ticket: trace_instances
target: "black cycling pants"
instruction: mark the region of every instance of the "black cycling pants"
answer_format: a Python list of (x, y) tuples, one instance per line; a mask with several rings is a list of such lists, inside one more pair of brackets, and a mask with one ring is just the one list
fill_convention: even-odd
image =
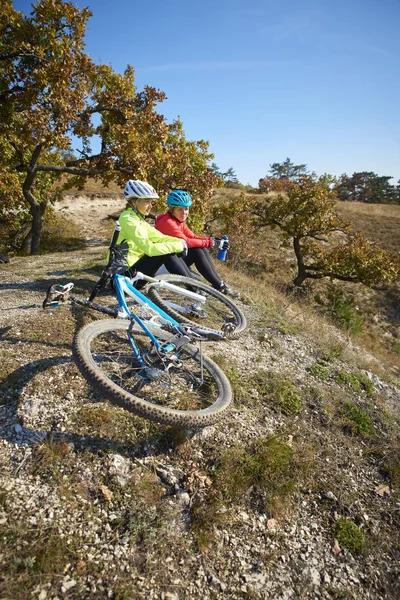
[[(169, 273), (193, 278), (193, 275), (189, 267), (194, 264), (199, 272), (215, 289), (219, 289), (222, 283), (221, 279), (216, 272), (214, 264), (207, 249), (203, 248), (189, 248), (187, 257), (183, 258), (179, 257), (175, 254), (170, 254), (152, 257), (145, 255), (128, 270), (127, 274), (132, 277), (135, 270), (150, 276), (154, 276), (158, 269), (164, 264)], [(142, 288), (145, 282), (137, 282), (135, 287)]]
[(176, 274), (188, 277), (192, 277), (192, 275), (189, 268), (181, 257), (179, 257), (175, 254), (165, 254), (167, 255), (155, 256), (152, 257), (145, 255), (140, 259), (128, 270), (127, 274), (132, 277), (135, 271), (139, 271), (152, 277), (163, 264), (170, 273)]
[(222, 282), (216, 271), (214, 264), (208, 251), (206, 248), (189, 248), (187, 257), (183, 258), (188, 268), (194, 264), (199, 272), (215, 289), (220, 289)]

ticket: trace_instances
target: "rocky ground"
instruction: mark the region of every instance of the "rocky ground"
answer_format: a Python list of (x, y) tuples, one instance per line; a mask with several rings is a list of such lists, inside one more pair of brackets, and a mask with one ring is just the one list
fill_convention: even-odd
[[(208, 344), (207, 353), (226, 370), (234, 391), (234, 406), (223, 422), (199, 431), (181, 431), (145, 421), (107, 403), (88, 386), (71, 359), (71, 343), (75, 329), (92, 316), (63, 307), (43, 312), (41, 303), (49, 283), (75, 281), (78, 292), (88, 290), (97, 277), (107, 247), (94, 244), (82, 252), (12, 259), (8, 265), (0, 265), (1, 402), (0, 413), (0, 597), (6, 599), (156, 598), (161, 599), (201, 598), (394, 600), (399, 597), (400, 466), (398, 369), (368, 358), (356, 344), (322, 319), (313, 336), (303, 324), (310, 314), (299, 315), (298, 304), (251, 300), (255, 282), (241, 279), (242, 305), (250, 326), (238, 341)], [(99, 200), (78, 217), (85, 220), (88, 239), (96, 239), (104, 216), (122, 207), (120, 199), (110, 204)], [(73, 213), (71, 201), (60, 209)]]

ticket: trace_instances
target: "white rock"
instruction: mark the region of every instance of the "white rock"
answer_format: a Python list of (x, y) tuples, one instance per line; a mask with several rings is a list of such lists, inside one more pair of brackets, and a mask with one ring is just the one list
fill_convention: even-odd
[(73, 579), (65, 579), (63, 582), (61, 589), (64, 593), (75, 586), (76, 585), (76, 581)]
[(316, 568), (312, 567), (306, 567), (302, 572), (304, 577), (310, 582), (313, 586), (318, 587), (321, 585), (321, 577), (319, 572)]

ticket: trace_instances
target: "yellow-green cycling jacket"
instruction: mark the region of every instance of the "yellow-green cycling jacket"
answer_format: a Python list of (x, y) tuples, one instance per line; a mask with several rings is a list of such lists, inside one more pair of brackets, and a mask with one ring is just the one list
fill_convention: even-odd
[(145, 220), (141, 215), (132, 209), (129, 208), (122, 212), (118, 220), (120, 224), (121, 228), (117, 242), (119, 244), (126, 239), (129, 247), (127, 260), (129, 268), (145, 255), (150, 256), (158, 256), (182, 251), (182, 240), (177, 238), (165, 235), (160, 232), (148, 223)]

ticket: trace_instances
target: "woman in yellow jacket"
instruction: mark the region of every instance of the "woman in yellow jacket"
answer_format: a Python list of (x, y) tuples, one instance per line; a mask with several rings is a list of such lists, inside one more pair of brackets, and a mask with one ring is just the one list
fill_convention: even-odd
[(152, 199), (160, 198), (153, 187), (146, 182), (138, 180), (128, 180), (124, 190), (124, 195), (127, 201), (127, 207), (121, 214), (119, 218), (121, 229), (118, 237), (117, 244), (127, 241), (128, 247), (128, 254), (127, 258), (129, 269), (128, 274), (132, 276), (134, 271), (138, 270), (150, 276), (154, 275), (163, 263), (169, 272), (191, 277), (191, 273), (184, 261), (179, 255), (184, 256), (187, 252), (187, 245), (185, 240), (163, 234), (146, 222), (145, 218), (151, 211)]

